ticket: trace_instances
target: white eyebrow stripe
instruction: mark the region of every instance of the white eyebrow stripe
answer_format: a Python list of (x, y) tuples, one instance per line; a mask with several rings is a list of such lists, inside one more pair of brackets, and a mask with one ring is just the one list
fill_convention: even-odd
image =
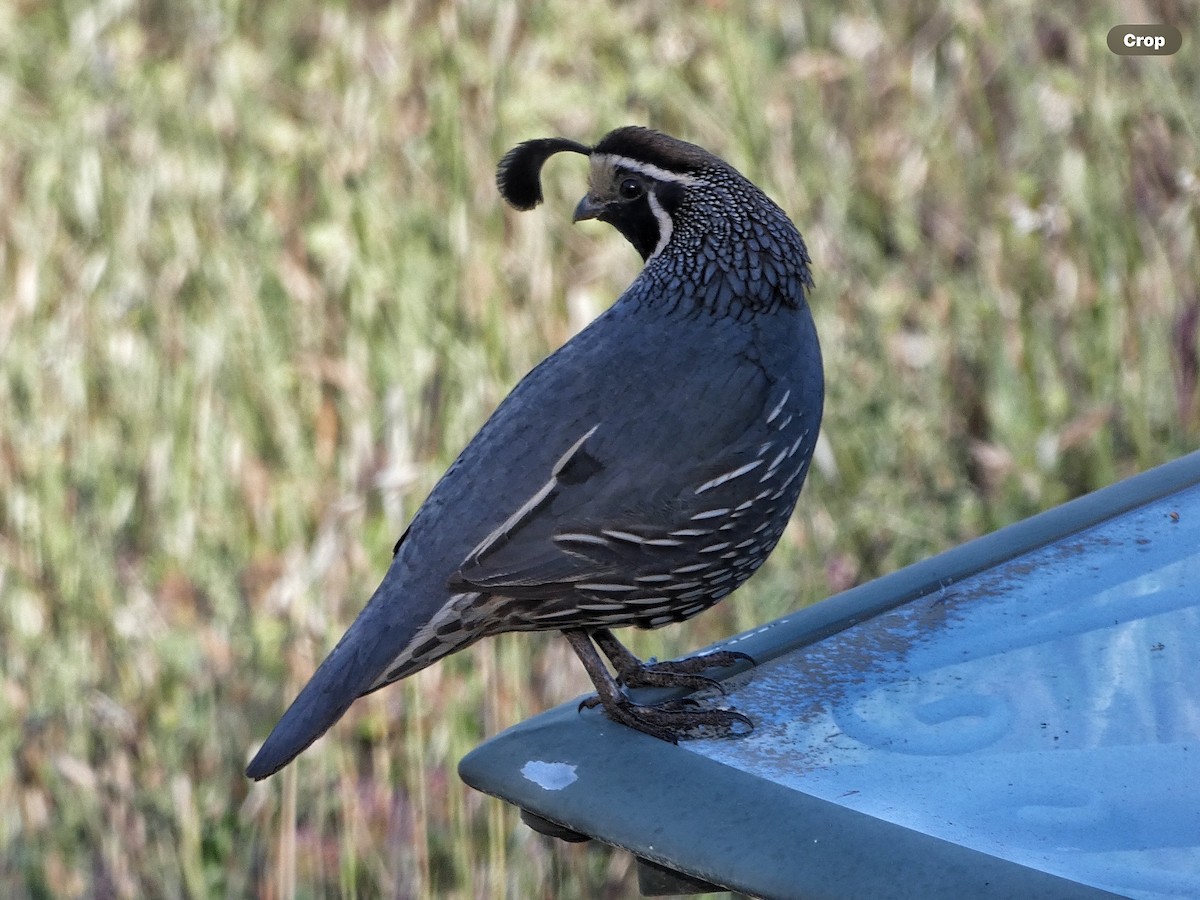
[(763, 464), (764, 461), (760, 458), (721, 475), (701, 485), (695, 489), (694, 493), (698, 495), (706, 491), (719, 486), (749, 472)]
[(683, 173), (673, 172), (657, 166), (651, 163), (613, 154), (594, 154), (592, 158), (598, 161), (603, 165), (609, 165), (633, 171), (659, 181), (678, 183), (687, 186), (695, 186), (701, 182), (697, 177)]

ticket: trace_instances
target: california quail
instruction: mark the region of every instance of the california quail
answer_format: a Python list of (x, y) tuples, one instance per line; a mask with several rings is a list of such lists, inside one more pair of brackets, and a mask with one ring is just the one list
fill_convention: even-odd
[[(517, 209), (529, 210), (541, 202), (540, 170), (550, 156), (564, 149), (590, 156), (589, 190), (574, 212), (575, 221), (596, 218), (617, 227), (646, 261), (642, 272), (609, 309), (520, 381), (440, 480), (396, 545), (389, 570), (370, 601), (283, 716), (246, 770), (256, 780), (280, 770), (339, 719), (356, 698), (396, 681), (486, 636), (508, 631), (560, 630), (567, 637), (600, 692), (594, 700), (615, 720), (670, 741), (699, 724), (730, 730), (749, 727), (749, 720), (734, 711), (683, 705), (639, 706), (629, 700), (618, 684), (696, 687), (713, 684), (699, 672), (733, 663), (741, 654), (719, 653), (674, 663), (641, 664), (608, 630), (629, 624), (649, 629), (688, 619), (725, 597), (749, 578), (775, 546), (797, 501), (817, 438), (824, 393), (821, 355), (805, 292), (812, 287), (806, 245), (784, 212), (731, 166), (699, 147), (639, 126), (611, 131), (593, 148), (560, 137), (529, 141), (511, 149), (497, 168), (499, 192)], [(611, 660), (616, 679), (601, 660), (596, 646)]]

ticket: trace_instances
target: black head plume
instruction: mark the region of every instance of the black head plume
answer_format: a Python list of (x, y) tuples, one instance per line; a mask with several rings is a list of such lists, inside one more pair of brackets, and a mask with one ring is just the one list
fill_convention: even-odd
[(561, 151), (570, 151), (590, 156), (593, 148), (565, 138), (544, 138), (524, 142), (510, 150), (499, 163), (496, 178), (498, 189), (506, 201), (518, 210), (529, 210), (539, 204), (543, 198), (540, 181), (541, 168), (549, 157)]

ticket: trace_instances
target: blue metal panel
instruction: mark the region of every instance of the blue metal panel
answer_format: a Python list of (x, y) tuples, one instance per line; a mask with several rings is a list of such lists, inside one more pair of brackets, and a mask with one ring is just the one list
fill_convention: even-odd
[(745, 739), (691, 741), (685, 748), (764, 779), (955, 843), (1133, 897), (1200, 897), (1200, 488), (1191, 488), (954, 584), (751, 670), (726, 700), (755, 720), (756, 730)]
[(726, 680), (729, 702), (756, 721), (750, 737), (664, 744), (567, 705), (501, 734), (462, 760), (464, 780), (557, 823), (700, 878), (764, 896), (1097, 897), (1108, 891), (1139, 898), (1200, 896), (1200, 545), (1200, 454), (1194, 454), (723, 643), (752, 655), (760, 664)]

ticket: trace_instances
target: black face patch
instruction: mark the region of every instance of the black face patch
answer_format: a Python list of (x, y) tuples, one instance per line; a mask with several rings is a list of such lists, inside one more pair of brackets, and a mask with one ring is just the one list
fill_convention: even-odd
[[(645, 261), (654, 252), (660, 239), (660, 226), (648, 201), (648, 192), (652, 190), (658, 192), (663, 186), (657, 182), (643, 181), (645, 190), (631, 199), (617, 199), (607, 204), (604, 211), (598, 218), (616, 228), (635, 248)], [(627, 176), (618, 176), (618, 184), (631, 179)]]
[(685, 193), (684, 186), (676, 182), (663, 181), (655, 184), (655, 195), (664, 211), (669, 215), (673, 216), (683, 201)]

